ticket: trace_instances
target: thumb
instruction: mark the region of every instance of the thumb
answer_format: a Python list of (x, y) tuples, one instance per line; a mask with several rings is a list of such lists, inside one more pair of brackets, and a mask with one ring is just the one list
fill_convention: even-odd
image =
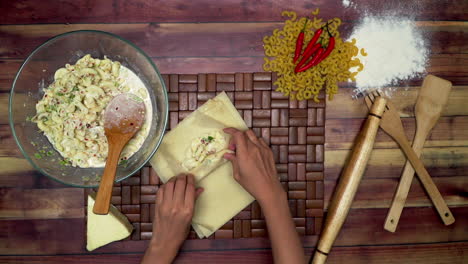
[(239, 168), (239, 164), (237, 158), (234, 154), (230, 153), (225, 153), (223, 157), (228, 160), (231, 161), (233, 169), (233, 176), (236, 181), (239, 181), (240, 179)]

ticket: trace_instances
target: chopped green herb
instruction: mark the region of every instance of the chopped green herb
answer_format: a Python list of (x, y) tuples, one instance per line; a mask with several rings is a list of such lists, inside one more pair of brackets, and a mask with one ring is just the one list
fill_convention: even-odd
[(38, 153), (36, 153), (34, 154), (35, 158), (40, 159), (43, 157)]
[(26, 121), (32, 121), (32, 118), (34, 117), (28, 116), (26, 117)]
[(212, 136), (208, 136), (208, 141), (212, 141), (214, 138)]
[(59, 163), (64, 166), (68, 165), (69, 163), (70, 162), (66, 159), (62, 160), (59, 162)]
[(54, 154), (50, 151), (49, 151), (45, 154), (48, 156), (52, 156)]
[(71, 91), (71, 92), (78, 91), (78, 87), (76, 86), (74, 86), (72, 90)]
[(46, 111), (48, 112), (52, 112), (57, 110), (57, 106), (55, 105), (49, 105), (45, 106)]
[(41, 150), (39, 151), (41, 154), (45, 154), (46, 153), (45, 150)]
[(71, 103), (74, 98), (75, 98), (75, 94), (71, 94), (68, 98), (68, 103)]
[(60, 92), (57, 92), (56, 95), (61, 96), (65, 95), (64, 94)]
[(119, 162), (119, 166), (127, 167), (128, 163), (128, 160), (122, 160)]

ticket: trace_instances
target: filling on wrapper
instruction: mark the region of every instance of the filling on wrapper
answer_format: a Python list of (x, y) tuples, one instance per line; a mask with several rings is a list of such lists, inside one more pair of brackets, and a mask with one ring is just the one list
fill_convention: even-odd
[(220, 131), (214, 131), (198, 138), (193, 139), (190, 147), (186, 153), (186, 159), (182, 165), (185, 169), (189, 171), (203, 164), (203, 163), (210, 164), (219, 160), (222, 156), (219, 152), (225, 152), (227, 143), (225, 138)]

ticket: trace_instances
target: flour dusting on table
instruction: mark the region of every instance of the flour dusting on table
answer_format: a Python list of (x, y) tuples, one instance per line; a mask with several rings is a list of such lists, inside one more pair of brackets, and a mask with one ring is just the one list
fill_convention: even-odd
[(364, 70), (359, 73), (356, 78), (356, 93), (360, 94), (370, 90), (380, 90), (385, 87), (395, 84), (402, 80), (410, 79), (416, 77), (425, 72), (428, 55), (428, 51), (422, 34), (415, 24), (414, 19), (394, 16), (381, 16), (365, 15), (361, 21), (355, 28), (350, 37), (350, 39), (356, 38), (358, 46), (365, 49), (367, 56), (360, 54), (357, 56), (364, 65)]

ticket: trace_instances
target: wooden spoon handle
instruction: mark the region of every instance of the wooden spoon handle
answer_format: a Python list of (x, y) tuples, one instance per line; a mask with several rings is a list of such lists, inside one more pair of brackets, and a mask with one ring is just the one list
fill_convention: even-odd
[[(394, 196), (384, 224), (384, 229), (391, 232), (395, 232), (403, 209), (411, 186), (414, 176), (415, 171), (409, 160), (407, 160), (404, 167), (397, 189)], [(429, 131), (418, 128), (414, 138), (412, 147), (417, 157), (419, 158), (422, 152), (425, 141)]]
[(410, 146), (406, 138), (396, 138), (396, 140), (412, 165), (431, 200), (445, 225), (449, 225), (455, 222), (453, 215), (444, 200), (437, 187), (431, 178), (424, 166), (424, 165)]
[(111, 195), (119, 158), (124, 145), (120, 144), (109, 144), (109, 154), (107, 159), (105, 168), (100, 183), (95, 203), (93, 209), (93, 213), (102, 215), (108, 214), (110, 205)]
[(325, 263), (328, 254), (346, 218), (363, 174), (372, 151), (376, 135), (379, 127), (380, 119), (386, 104), (386, 100), (378, 96), (375, 102), (370, 112), (371, 112), (356, 140), (351, 156), (341, 176), (338, 184), (334, 192), (328, 211), (324, 226), (322, 230), (312, 263), (316, 264)]

